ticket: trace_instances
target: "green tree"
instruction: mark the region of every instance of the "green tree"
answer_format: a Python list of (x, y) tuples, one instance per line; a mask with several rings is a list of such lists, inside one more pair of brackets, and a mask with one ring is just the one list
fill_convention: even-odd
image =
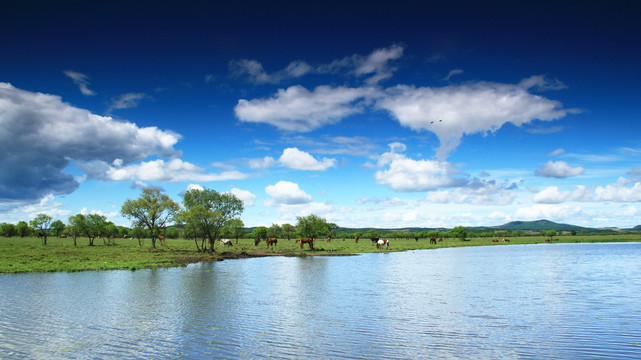
[(112, 222), (107, 222), (105, 225), (103, 233), (102, 232), (103, 238), (103, 243), (108, 246), (112, 245), (116, 245), (115, 240), (119, 235), (119, 230), (117, 226)]
[(271, 238), (272, 237), (277, 238), (281, 236), (282, 231), (281, 227), (277, 224), (273, 224), (268, 228), (267, 235), (267, 236)]
[(38, 236), (43, 239), (43, 245), (47, 245), (47, 239), (49, 232), (51, 228), (52, 217), (48, 215), (42, 213), (37, 215), (34, 219), (30, 221), (30, 225), (38, 232)]
[(57, 221), (53, 221), (51, 225), (51, 231), (54, 236), (58, 237), (64, 233), (65, 228), (65, 224), (60, 220), (55, 220)]
[(458, 226), (450, 230), (449, 233), (451, 237), (459, 239), (464, 242), (467, 236), (466, 228), (462, 226)]
[(228, 226), (230, 230), (231, 236), (235, 238), (236, 240), (236, 244), (238, 244), (239, 238), (243, 232), (244, 225), (243, 221), (240, 218), (230, 219)]
[(74, 246), (77, 246), (77, 237), (84, 233), (84, 230), (86, 226), (86, 223), (83, 215), (78, 214), (68, 218), (68, 224), (65, 229), (65, 233), (69, 236), (71, 236), (74, 242)]
[(19, 221), (16, 225), (16, 232), (18, 236), (22, 237), (29, 236), (31, 233), (31, 229), (28, 224), (24, 221)]
[(200, 236), (209, 240), (209, 247), (204, 246), (204, 239), (201, 250), (211, 252), (215, 251), (215, 243), (224, 227), (229, 226), (231, 220), (238, 218), (244, 209), (243, 202), (234, 195), (230, 193), (220, 193), (211, 189), (192, 189), (185, 192), (183, 205), (186, 209), (180, 213), (180, 221), (193, 227)]
[(268, 231), (267, 227), (263, 226), (259, 226), (255, 228), (252, 233), (252, 237), (261, 239), (265, 240), (268, 236)]
[(15, 225), (8, 223), (3, 223), (0, 227), (1, 228), (0, 233), (0, 235), (5, 236), (12, 237), (16, 235), (17, 234)]
[(555, 236), (557, 235), (557, 231), (555, 230), (549, 230), (544, 232), (545, 236), (549, 237), (551, 239)]
[(166, 234), (167, 238), (174, 239), (180, 238), (179, 237), (179, 232), (177, 228), (172, 226), (173, 227), (168, 227), (166, 230)]
[(286, 237), (289, 240), (291, 240), (294, 236), (295, 238), (296, 228), (292, 225), (287, 223), (282, 225), (281, 226), (282, 236)]
[(140, 197), (135, 200), (128, 199), (123, 205), (120, 212), (125, 217), (133, 221), (134, 226), (142, 226), (148, 229), (152, 240), (152, 248), (156, 249), (156, 241), (161, 231), (165, 226), (174, 221), (174, 219), (179, 210), (179, 204), (172, 200), (167, 195), (161, 194), (159, 189), (155, 188), (144, 188)]
[(149, 231), (141, 226), (137, 226), (133, 228), (131, 232), (133, 237), (135, 237), (138, 241), (141, 248), (144, 244), (144, 240), (150, 235), (148, 235)]
[(328, 234), (329, 226), (325, 219), (313, 214), (303, 217), (297, 217), (297, 223), (296, 228), (299, 235), (304, 238), (316, 238)]
[(84, 222), (84, 232), (87, 237), (89, 241), (89, 246), (94, 246), (94, 242), (95, 238), (103, 235), (105, 228), (107, 224), (106, 217), (102, 215), (96, 214), (90, 214), (85, 216), (81, 214), (78, 215), (83, 216)]

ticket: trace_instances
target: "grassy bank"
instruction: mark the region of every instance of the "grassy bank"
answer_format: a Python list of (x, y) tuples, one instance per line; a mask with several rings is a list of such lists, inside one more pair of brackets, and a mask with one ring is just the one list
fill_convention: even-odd
[(73, 247), (73, 239), (49, 238), (45, 247), (38, 238), (0, 238), (0, 273), (46, 272), (125, 269), (135, 270), (149, 268), (183, 266), (189, 263), (218, 261), (225, 259), (276, 255), (289, 256), (328, 255), (345, 255), (361, 253), (385, 251), (402, 251), (464, 246), (504, 246), (512, 244), (541, 244), (541, 246), (551, 246), (555, 243), (564, 242), (641, 242), (641, 234), (623, 235), (560, 236), (555, 238), (552, 244), (544, 244), (544, 237), (532, 237), (510, 238), (510, 243), (494, 242), (490, 239), (471, 239), (464, 241), (456, 239), (445, 239), (435, 245), (429, 244), (429, 240), (423, 238), (417, 242), (413, 239), (390, 239), (390, 250), (380, 250), (373, 246), (368, 239), (361, 239), (357, 245), (353, 239), (334, 239), (329, 243), (324, 240), (317, 240), (314, 251), (305, 246), (302, 251), (294, 240), (279, 239), (276, 249), (268, 249), (263, 241), (258, 247), (253, 247), (253, 239), (233, 240), (234, 246), (224, 248), (217, 244), (215, 253), (211, 255), (197, 252), (193, 241), (185, 240), (167, 240), (167, 244), (151, 251), (149, 239), (141, 248), (137, 240), (125, 239), (118, 239), (115, 246), (105, 246), (101, 240), (97, 240), (94, 246), (88, 246), (87, 238), (78, 238), (78, 246)]

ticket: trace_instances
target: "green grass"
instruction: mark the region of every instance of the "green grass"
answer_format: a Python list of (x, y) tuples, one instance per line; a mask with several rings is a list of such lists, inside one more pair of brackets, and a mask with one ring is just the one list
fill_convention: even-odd
[(253, 247), (253, 239), (242, 239), (232, 247), (222, 247), (217, 243), (215, 253), (211, 255), (197, 252), (194, 242), (189, 240), (167, 240), (166, 246), (160, 246), (155, 250), (150, 249), (149, 239), (141, 248), (137, 240), (119, 239), (115, 246), (105, 246), (101, 240), (97, 239), (94, 246), (88, 246), (87, 238), (78, 238), (78, 246), (73, 247), (73, 239), (62, 239), (49, 237), (46, 247), (38, 238), (0, 238), (0, 273), (46, 272), (127, 269), (133, 270), (150, 268), (184, 266), (189, 263), (218, 261), (222, 259), (278, 255), (289, 256), (326, 255), (347, 255), (361, 253), (393, 251), (403, 251), (465, 246), (504, 246), (518, 244), (541, 244), (541, 246), (551, 246), (559, 242), (641, 242), (641, 234), (628, 235), (557, 236), (551, 244), (544, 244), (543, 236), (511, 238), (509, 243), (495, 243), (488, 239), (471, 239), (464, 241), (456, 239), (445, 239), (435, 245), (429, 244), (429, 240), (423, 238), (417, 242), (413, 239), (390, 239), (390, 250), (379, 250), (367, 239), (360, 239), (357, 245), (353, 239), (334, 239), (329, 243), (322, 239), (317, 239), (314, 250), (309, 250), (306, 244), (302, 250), (294, 240), (280, 239), (275, 249), (268, 249), (263, 241), (258, 247)]

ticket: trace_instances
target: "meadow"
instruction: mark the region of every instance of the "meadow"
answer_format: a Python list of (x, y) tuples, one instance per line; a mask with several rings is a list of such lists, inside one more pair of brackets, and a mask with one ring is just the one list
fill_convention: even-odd
[(428, 239), (400, 239), (390, 238), (390, 249), (378, 249), (367, 239), (361, 239), (356, 244), (353, 238), (345, 239), (337, 238), (327, 243), (325, 239), (317, 239), (313, 251), (305, 244), (302, 250), (294, 240), (279, 239), (276, 247), (268, 248), (263, 240), (257, 247), (252, 239), (232, 240), (234, 246), (224, 247), (217, 243), (215, 252), (211, 254), (198, 252), (193, 240), (167, 239), (166, 244), (152, 250), (148, 239), (141, 247), (136, 239), (117, 239), (115, 245), (105, 245), (99, 238), (93, 246), (88, 246), (87, 238), (78, 238), (78, 245), (74, 247), (72, 239), (49, 237), (47, 246), (38, 238), (22, 238), (16, 237), (0, 239), (0, 273), (51, 272), (63, 272), (123, 269), (134, 270), (151, 268), (185, 266), (190, 263), (201, 262), (210, 262), (230, 259), (265, 256), (323, 256), (352, 255), (360, 253), (404, 251), (466, 246), (505, 246), (521, 244), (540, 244), (540, 246), (551, 246), (560, 242), (641, 242), (641, 234), (556, 236), (550, 244), (544, 244), (544, 236), (534, 236), (510, 238), (510, 242), (493, 242), (488, 238), (473, 238), (465, 240), (446, 238), (436, 244), (430, 244)]

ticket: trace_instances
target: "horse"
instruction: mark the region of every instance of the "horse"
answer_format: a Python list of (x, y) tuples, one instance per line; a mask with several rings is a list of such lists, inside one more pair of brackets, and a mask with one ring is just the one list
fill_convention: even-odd
[(261, 240), (258, 236), (257, 238), (255, 238), (254, 242), (254, 246), (258, 246)]
[(267, 247), (272, 247), (277, 245), (277, 238), (267, 238), (266, 243)]
[(385, 239), (379, 239), (377, 242), (376, 247), (377, 245), (377, 249), (381, 249), (385, 246), (388, 250), (389, 248), (389, 240)]
[(437, 238), (433, 236), (431, 237), (430, 238), (430, 244), (435, 244), (437, 243), (436, 239)]
[(221, 245), (224, 246), (233, 246), (233, 245), (230, 239), (221, 239), (220, 242)]
[(377, 243), (378, 242), (380, 238), (378, 237), (372, 237), (371, 239), (371, 243), (372, 245)]
[(331, 236), (328, 236), (327, 238), (327, 242), (331, 242)]
[(360, 236), (355, 236), (355, 243), (358, 243), (359, 237)]
[(315, 249), (314, 248), (314, 246), (315, 238), (298, 238), (297, 237), (296, 242), (298, 242), (302, 250), (303, 244), (308, 244), (311, 250)]

